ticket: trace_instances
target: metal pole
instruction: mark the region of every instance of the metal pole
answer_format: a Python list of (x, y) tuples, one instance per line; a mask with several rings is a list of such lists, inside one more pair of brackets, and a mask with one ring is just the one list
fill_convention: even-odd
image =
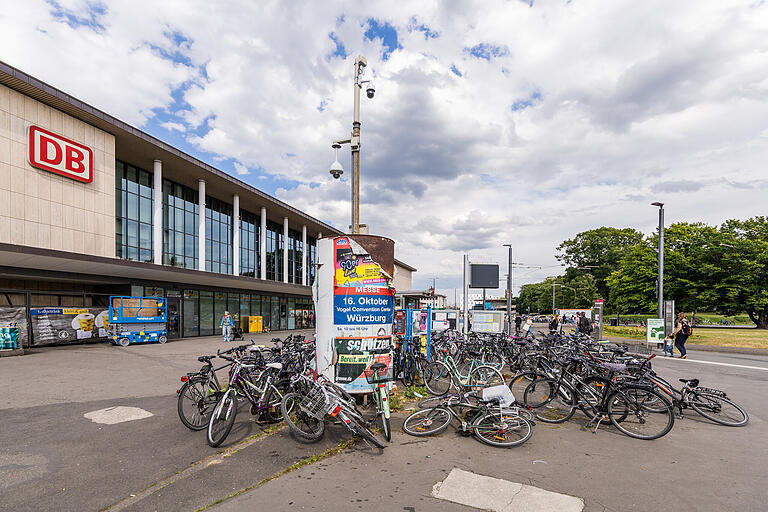
[(464, 334), (467, 334), (468, 330), (468, 296), (467, 277), (468, 259), (468, 255), (465, 253), (463, 263), (463, 325), (462, 329)]
[(360, 187), (359, 183), (360, 179), (359, 173), (360, 169), (360, 87), (358, 81), (363, 69), (367, 62), (363, 56), (358, 56), (354, 64), (354, 82), (353, 86), (354, 94), (354, 113), (350, 145), (352, 156), (352, 173), (351, 196), (352, 208), (351, 217), (352, 233), (355, 234), (359, 233), (359, 197)]
[(658, 288), (657, 292), (658, 296), (658, 301), (657, 310), (658, 318), (663, 318), (664, 290), (664, 213), (663, 204), (659, 209), (659, 235), (658, 258)]
[(553, 278), (552, 297), (552, 313), (554, 316), (555, 312), (555, 278)]
[(512, 283), (512, 272), (513, 266), (512, 262), (513, 258), (513, 251), (510, 243), (508, 246), (508, 264), (507, 287), (507, 299), (506, 303), (507, 315), (507, 333), (510, 334), (512, 333), (511, 305)]

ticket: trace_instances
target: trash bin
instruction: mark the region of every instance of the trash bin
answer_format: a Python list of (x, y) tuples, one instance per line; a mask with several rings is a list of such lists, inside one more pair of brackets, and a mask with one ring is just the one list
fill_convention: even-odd
[(250, 333), (262, 332), (263, 320), (262, 316), (250, 316), (248, 325)]

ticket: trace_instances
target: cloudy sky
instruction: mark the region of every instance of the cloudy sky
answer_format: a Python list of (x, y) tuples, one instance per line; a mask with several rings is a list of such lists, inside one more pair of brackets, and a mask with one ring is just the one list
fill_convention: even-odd
[[(514, 243), (516, 261), (545, 268), (519, 271), (516, 286), (558, 272), (553, 248), (577, 232), (603, 225), (636, 228), (650, 234), (658, 218), (651, 201), (665, 201), (667, 221), (703, 221), (709, 223), (766, 214), (768, 183), (768, 5), (763, 1), (560, 1), (404, 2), (271, 2), (26, 0), (7, 2), (0, 12), (0, 59), (342, 229), (349, 223), (349, 181), (330, 178), (331, 140), (349, 135), (352, 116), (352, 62), (357, 54), (366, 55), (377, 90), (374, 100), (362, 99), (361, 219), (375, 233), (396, 239), (397, 257), (418, 268), (414, 286), (425, 287), (434, 277), (451, 298), (461, 283), (461, 255), (468, 250), (474, 261), (507, 263), (504, 243)], [(350, 156), (346, 148), (339, 158), (350, 176)]]

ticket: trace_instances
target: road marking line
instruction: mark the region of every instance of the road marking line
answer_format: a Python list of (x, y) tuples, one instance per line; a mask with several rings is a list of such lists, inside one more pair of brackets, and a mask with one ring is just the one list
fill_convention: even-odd
[(432, 497), (472, 507), (495, 512), (511, 512), (515, 511), (546, 512), (557, 510), (559, 512), (581, 512), (584, 507), (583, 499), (549, 491), (532, 486), (477, 474), (454, 468), (442, 482), (436, 483), (432, 491)]
[(84, 414), (85, 418), (89, 419), (95, 423), (110, 425), (147, 418), (154, 416), (151, 412), (135, 407), (116, 406), (89, 412)]
[(659, 361), (673, 360), (678, 361), (683, 361), (695, 363), (708, 364), (724, 366), (740, 368), (768, 371), (768, 367), (761, 367), (742, 365), (727, 363), (708, 361), (697, 360), (687, 359), (681, 359), (678, 357), (673, 358), (660, 358)]

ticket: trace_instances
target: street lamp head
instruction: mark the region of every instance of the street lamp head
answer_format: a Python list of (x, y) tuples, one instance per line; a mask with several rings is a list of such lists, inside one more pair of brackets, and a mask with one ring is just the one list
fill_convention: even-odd
[(661, 208), (665, 205), (664, 204), (663, 202), (657, 202), (659, 201), (651, 203), (651, 205), (656, 206), (660, 208)]
[(343, 168), (338, 159), (338, 151), (342, 145), (335, 143), (331, 146), (335, 149), (336, 153), (335, 161), (331, 165), (329, 172), (333, 177), (335, 179), (339, 179), (343, 172)]

